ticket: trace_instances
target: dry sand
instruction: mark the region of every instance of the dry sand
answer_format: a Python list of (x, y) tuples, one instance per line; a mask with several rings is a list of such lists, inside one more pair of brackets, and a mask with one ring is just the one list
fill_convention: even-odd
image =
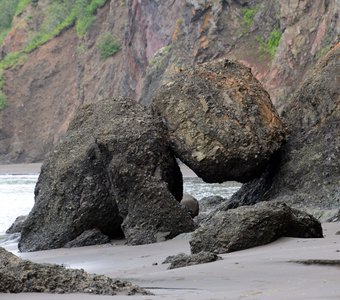
[[(182, 238), (155, 244), (139, 246), (125, 246), (120, 242), (99, 246), (44, 251), (32, 253), (20, 253), (20, 257), (37, 262), (46, 262), (62, 264), (74, 268), (82, 268), (91, 273), (105, 274), (112, 277), (129, 280), (153, 292), (156, 296), (115, 296), (115, 299), (197, 299), (254, 299), (269, 300), (324, 299), (340, 299), (340, 266), (303, 265), (291, 262), (291, 260), (313, 259), (340, 259), (340, 236), (335, 233), (340, 230), (340, 223), (323, 223), (325, 239), (310, 239), (282, 238), (273, 243), (263, 246), (222, 255), (223, 260), (211, 263), (170, 270), (160, 263), (168, 256), (181, 252), (190, 253), (188, 240)], [(0, 294), (0, 300), (39, 299), (50, 300), (54, 299), (87, 300), (107, 299), (105, 296), (83, 295), (11, 294)], [(7, 248), (18, 254), (14, 244)]]

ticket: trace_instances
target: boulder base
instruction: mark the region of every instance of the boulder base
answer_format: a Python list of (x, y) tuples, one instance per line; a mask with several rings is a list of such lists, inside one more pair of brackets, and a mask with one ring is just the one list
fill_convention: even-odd
[(309, 238), (323, 238), (321, 224), (313, 217), (303, 212), (293, 209), (282, 203), (272, 202), (262, 202), (252, 206), (244, 206), (234, 209), (216, 212), (201, 225), (192, 235), (190, 243), (192, 253), (197, 253), (203, 251), (218, 253), (224, 253), (236, 251), (269, 243), (282, 236)]
[(258, 202), (275, 200), (284, 202), (294, 207), (304, 209), (316, 216), (323, 221), (337, 220), (340, 203), (340, 102), (339, 76), (334, 75), (340, 73), (339, 63), (340, 55), (340, 43), (337, 43), (315, 66), (306, 76), (301, 86), (292, 97), (284, 110), (283, 115), (288, 128), (287, 141), (261, 177), (243, 185), (241, 189), (231, 198), (243, 205), (252, 204)]
[(190, 215), (181, 208), (178, 202), (182, 197), (182, 174), (169, 148), (166, 132), (161, 123), (154, 119), (148, 109), (127, 98), (115, 98), (84, 106), (79, 110), (63, 140), (44, 162), (35, 190), (35, 204), (24, 225), (19, 246), (20, 251), (32, 251), (62, 247), (86, 231), (96, 228), (109, 237), (121, 237), (125, 235), (129, 244), (140, 244), (156, 242), (160, 235), (164, 238), (171, 238), (183, 232), (194, 230), (194, 225)]

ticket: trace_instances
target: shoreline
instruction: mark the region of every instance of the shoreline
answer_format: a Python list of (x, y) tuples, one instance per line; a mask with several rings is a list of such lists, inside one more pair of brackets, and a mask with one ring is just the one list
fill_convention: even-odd
[[(216, 300), (223, 299), (279, 300), (340, 299), (339, 267), (330, 265), (320, 265), (316, 264), (306, 265), (297, 262), (303, 260), (340, 260), (340, 237), (337, 233), (340, 229), (340, 223), (322, 223), (323, 227), (325, 238), (314, 239), (290, 238), (281, 238), (269, 244), (240, 251), (219, 255), (224, 259), (215, 262), (180, 268), (167, 270), (167, 264), (162, 264), (166, 257), (181, 252), (190, 253), (189, 241), (183, 237), (159, 243), (137, 246), (123, 246), (120, 242), (102, 245), (76, 248), (65, 248), (18, 254), (15, 243), (4, 247), (25, 259), (40, 263), (57, 263), (72, 268), (81, 268), (90, 273), (103, 274), (111, 277), (130, 281), (152, 292), (156, 296), (115, 296), (111, 299), (147, 300), (158, 299)], [(106, 299), (107, 296), (79, 294), (23, 294), (0, 294), (0, 299), (7, 300), (42, 299), (47, 300), (81, 300), (90, 299), (95, 300)]]
[(40, 168), (41, 170), (42, 163), (27, 163), (29, 164), (23, 163), (25, 164), (0, 164), (0, 175), (36, 175), (40, 173)]
[[(0, 164), (0, 175), (36, 175), (40, 173), (40, 169), (41, 169), (42, 164), (41, 162), (39, 163), (33, 163), (11, 164)], [(190, 168), (183, 164), (179, 164), (182, 174), (184, 178), (193, 178), (198, 176), (190, 169)]]

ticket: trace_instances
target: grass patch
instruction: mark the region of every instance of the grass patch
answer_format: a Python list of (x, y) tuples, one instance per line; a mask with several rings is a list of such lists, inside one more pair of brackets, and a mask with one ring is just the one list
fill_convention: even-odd
[(18, 3), (18, 0), (0, 0), (0, 46), (2, 45), (3, 41), (6, 36), (12, 25), (12, 21), (14, 16), (15, 15)]
[(0, 111), (4, 109), (6, 106), (6, 100), (4, 94), (3, 95), (2, 91), (0, 91)]
[(254, 21), (254, 17), (259, 10), (259, 5), (256, 5), (256, 6), (248, 8), (243, 8), (242, 11), (242, 22), (245, 27), (249, 29), (253, 26)]
[(17, 16), (21, 14), (27, 7), (31, 2), (31, 0), (20, 0), (17, 5), (15, 13), (15, 16)]
[(119, 42), (112, 34), (108, 32), (104, 32), (98, 37), (96, 45), (98, 51), (101, 59), (105, 59), (115, 54), (119, 51), (121, 46)]
[(47, 10), (43, 23), (39, 32), (35, 34), (26, 46), (24, 50), (25, 53), (29, 53), (40, 46), (61, 33), (64, 30), (74, 25), (76, 26), (76, 30), (79, 37), (84, 36), (89, 30), (95, 21), (97, 9), (103, 6), (108, 0), (65, 0), (63, 1), (55, 1), (51, 2)]
[(277, 29), (273, 29), (270, 34), (266, 42), (262, 37), (258, 36), (256, 38), (259, 44), (259, 50), (263, 53), (269, 54), (271, 57), (272, 59), (276, 54), (276, 52), (280, 42), (282, 36), (282, 32), (281, 31)]
[(6, 55), (3, 60), (0, 61), (0, 69), (5, 70), (13, 67), (16, 65), (21, 64), (25, 61), (26, 57), (27, 56), (20, 52), (11, 52)]

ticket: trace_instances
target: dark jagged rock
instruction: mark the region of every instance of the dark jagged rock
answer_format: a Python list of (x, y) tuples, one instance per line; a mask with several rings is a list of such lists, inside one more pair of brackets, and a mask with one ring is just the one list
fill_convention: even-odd
[(224, 198), (220, 196), (209, 196), (201, 199), (199, 203), (200, 205), (200, 211), (203, 212), (207, 212), (217, 208), (220, 204), (225, 202), (228, 201)]
[(222, 259), (222, 258), (213, 253), (209, 252), (205, 252), (204, 251), (190, 255), (188, 255), (184, 253), (179, 253), (178, 255), (172, 256), (167, 257), (163, 263), (161, 264), (165, 264), (170, 263), (170, 265), (167, 269), (172, 269), (184, 267), (189, 266), (206, 263), (213, 262)]
[(122, 228), (129, 244), (139, 244), (155, 242), (161, 238), (171, 238), (183, 232), (194, 230), (193, 220), (180, 206), (178, 202), (182, 197), (182, 176), (178, 166), (169, 148), (164, 127), (148, 111), (137, 103), (127, 98), (115, 98), (82, 107), (70, 125), (67, 133), (63, 140), (44, 162), (35, 190), (35, 204), (24, 225), (19, 246), (20, 251), (32, 251), (62, 247), (87, 230), (98, 228), (103, 234), (113, 237), (122, 237)]
[(78, 247), (96, 245), (104, 244), (109, 243), (111, 239), (106, 235), (103, 234), (100, 230), (96, 229), (90, 229), (92, 230), (87, 230), (83, 232), (83, 233), (73, 240), (65, 244), (64, 248)]
[(289, 134), (287, 138), (287, 142), (273, 159), (267, 169), (261, 177), (243, 185), (241, 189), (231, 198), (243, 205), (251, 204), (261, 201), (275, 200), (282, 201), (294, 207), (304, 209), (313, 214), (324, 221), (336, 220), (340, 204), (340, 118), (340, 99), (339, 78), (336, 74), (340, 72), (339, 62), (340, 56), (340, 42), (333, 47), (333, 48), (307, 75), (299, 89), (298, 89), (285, 109), (283, 115), (288, 126)]
[(126, 281), (115, 280), (105, 276), (88, 274), (84, 270), (72, 269), (67, 269), (63, 266), (48, 264), (41, 264), (33, 263), (29, 261), (21, 259), (11, 253), (0, 247), (0, 293), (86, 293), (108, 295), (128, 295), (141, 294), (146, 295), (150, 293), (141, 288)]
[(310, 215), (306, 213), (293, 209), (282, 203), (273, 202), (262, 202), (252, 206), (244, 206), (234, 209), (230, 209), (226, 211), (220, 211), (216, 213), (204, 222), (192, 235), (190, 243), (192, 253), (197, 253), (201, 251), (207, 251), (215, 253), (225, 253), (249, 248), (269, 243), (282, 236), (309, 238), (322, 238), (322, 230), (320, 222)]
[(161, 115), (168, 130), (175, 154), (200, 177), (207, 182), (221, 182), (232, 180), (246, 182), (258, 176), (266, 165), (274, 152), (279, 149), (284, 139), (284, 130), (280, 119), (271, 102), (269, 95), (251, 73), (250, 69), (236, 62), (225, 60), (217, 60), (179, 71), (160, 87), (153, 100), (152, 106), (155, 112)]
[(22, 229), (24, 221), (26, 220), (27, 216), (18, 216), (13, 223), (6, 231), (7, 234), (20, 233)]

